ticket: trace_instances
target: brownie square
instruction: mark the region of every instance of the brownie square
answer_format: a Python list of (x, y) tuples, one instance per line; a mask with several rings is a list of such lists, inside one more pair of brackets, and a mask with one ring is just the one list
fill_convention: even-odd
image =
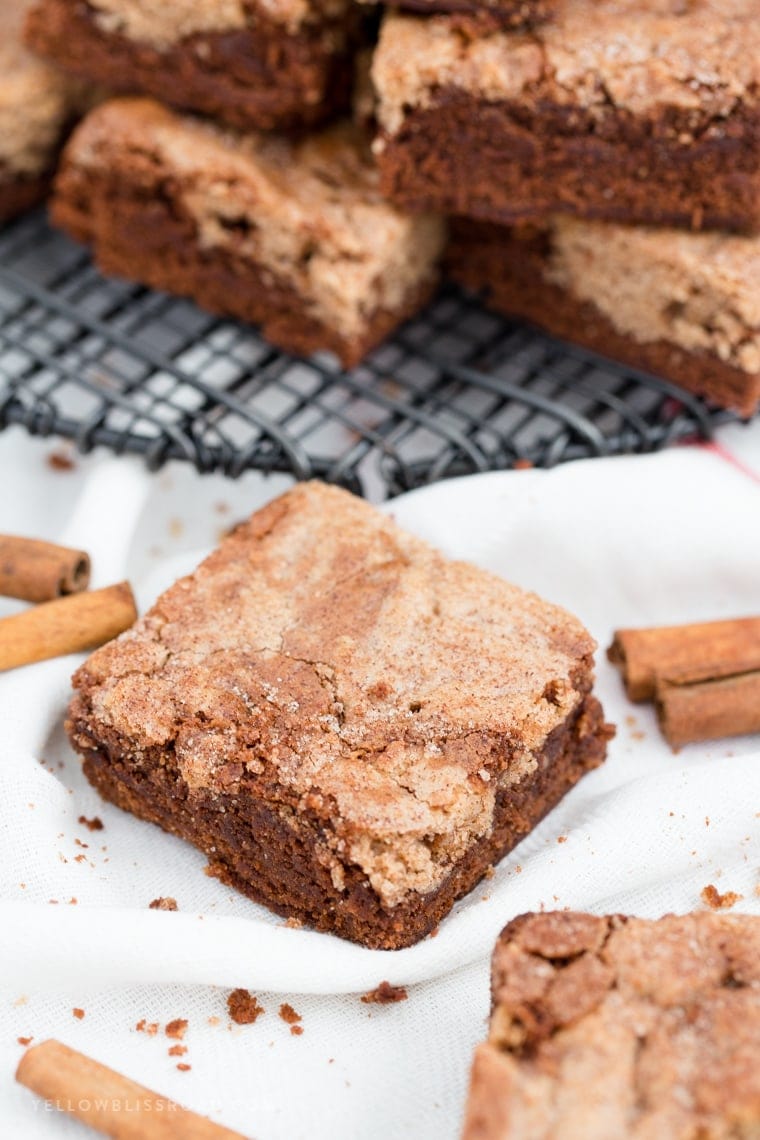
[(314, 136), (243, 135), (174, 113), (149, 99), (125, 98), (102, 105), (79, 126), (66, 150), (55, 188), (52, 215), (55, 222), (77, 239), (90, 244), (102, 270), (192, 298), (210, 311), (259, 324), (270, 341), (289, 351), (306, 354), (322, 349), (332, 350), (350, 367), (428, 299), (437, 282), (438, 261), (445, 239), (443, 222), (432, 216), (405, 216), (382, 198), (367, 141), (358, 129), (345, 122)]
[(686, 390), (749, 416), (760, 406), (760, 237), (633, 227), (561, 217), (543, 224), (502, 227), (463, 219), (455, 223), (447, 260), (453, 278), (483, 293), (488, 303), (501, 312), (529, 320), (550, 333), (581, 344), (601, 354), (663, 377)]
[(558, 213), (623, 222), (750, 231), (760, 229), (760, 24), (754, 4), (736, 0), (559, 0), (554, 17), (529, 33), (468, 29), (443, 16), (425, 19), (393, 14), (386, 17), (373, 67), (382, 132), (377, 145), (385, 192), (396, 202), (412, 209), (434, 209), (508, 224)]
[(0, 159), (0, 223), (33, 206), (44, 197), (49, 187), (51, 173), (66, 127), (72, 117), (78, 91), (74, 84), (28, 52), (22, 44), (22, 25), (28, 5), (27, 0), (5, 0), (0, 7)]
[(699, 913), (665, 917), (657, 921), (564, 912), (524, 915), (508, 925), (499, 938), (492, 961), (492, 1016), (488, 1042), (476, 1049), (463, 1140), (730, 1140), (757, 1136), (760, 1122), (760, 917)]
[(131, 631), (91, 656), (77, 673), (67, 729), (87, 776), (104, 797), (188, 840), (208, 854), (212, 873), (274, 911), (371, 947), (394, 949), (410, 945), (429, 933), (500, 857), (510, 850), (583, 775), (602, 761), (611, 731), (591, 690), (594, 642), (574, 616), (488, 573), (446, 558), (358, 498), (325, 484), (300, 485), (252, 516), (194, 572), (167, 591)]
[(317, 123), (348, 107), (351, 83), (351, 56), (358, 32), (356, 12), (350, 0), (240, 0), (212, 3), (166, 0), (149, 6), (128, 0), (35, 0), (27, 24), (27, 41), (36, 52), (77, 76), (103, 85), (110, 91), (151, 95), (178, 108), (208, 114), (227, 124), (244, 129), (286, 128)]

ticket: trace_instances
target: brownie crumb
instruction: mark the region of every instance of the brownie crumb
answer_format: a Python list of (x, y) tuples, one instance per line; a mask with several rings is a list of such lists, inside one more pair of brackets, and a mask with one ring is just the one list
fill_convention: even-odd
[(182, 1040), (184, 1037), (188, 1027), (188, 1023), (187, 1019), (177, 1018), (168, 1023), (165, 1028), (165, 1035), (173, 1039)]
[(73, 1015), (76, 1019), (81, 1020), (85, 1017), (85, 1011), (81, 1008), (76, 1007), (71, 1010)]
[(227, 999), (227, 1004), (229, 1015), (236, 1024), (253, 1024), (265, 1011), (254, 995), (250, 994), (248, 990), (239, 988), (231, 992)]
[(297, 1024), (295, 1024), (290, 1026), (290, 1033), (295, 1036), (299, 1036), (303, 1034), (304, 1030), (302, 1026)]
[(179, 1071), (186, 1072), (191, 1070), (191, 1065), (187, 1063), (181, 1062), (176, 1065), (176, 1067)]
[(32, 1042), (33, 1038), (32, 1036), (19, 1036), (17, 1039), (18, 1044), (25, 1047), (29, 1045)]
[(284, 1003), (280, 1006), (279, 1013), (280, 1018), (288, 1024), (292, 1025), (302, 1020), (301, 1015), (296, 1012), (292, 1006), (286, 1003)]
[(557, 843), (559, 844), (563, 844), (567, 842), (568, 836), (566, 835), (560, 835), (557, 839)]
[(743, 899), (743, 895), (730, 891), (721, 894), (713, 884), (708, 884), (701, 892), (700, 896), (703, 902), (713, 910), (729, 909)]
[(179, 909), (176, 901), (173, 897), (165, 897), (161, 896), (151, 901), (148, 908), (165, 911), (176, 911)]
[(148, 1023), (146, 1019), (142, 1019), (136, 1024), (135, 1029), (139, 1032), (143, 1032), (150, 1036), (154, 1036), (158, 1033), (159, 1025), (158, 1023)]
[(168, 1056), (184, 1056), (188, 1050), (186, 1045), (176, 1044), (178, 1045), (171, 1046), (168, 1051)]
[(52, 470), (60, 472), (67, 472), (75, 469), (76, 465), (73, 459), (66, 453), (62, 451), (54, 451), (46, 456), (46, 463)]
[(90, 819), (86, 818), (83, 814), (78, 817), (78, 823), (81, 824), (91, 831), (98, 831), (103, 830), (104, 825), (101, 819), (96, 816)]
[(361, 1002), (368, 1004), (379, 1004), (383, 1005), (396, 1003), (408, 999), (408, 993), (405, 987), (401, 986), (392, 986), (387, 981), (383, 981), (377, 988), (361, 996)]

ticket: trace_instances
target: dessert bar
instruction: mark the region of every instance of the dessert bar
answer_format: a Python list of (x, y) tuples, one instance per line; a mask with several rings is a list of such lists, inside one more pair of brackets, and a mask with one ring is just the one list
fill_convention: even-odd
[(492, 961), (492, 1015), (488, 1042), (476, 1049), (463, 1140), (666, 1140), (727, 1140), (757, 1136), (760, 1122), (760, 917), (698, 913), (665, 917), (657, 921), (563, 912), (524, 915), (510, 923), (499, 938)]
[(543, 225), (503, 227), (466, 220), (456, 222), (449, 252), (450, 271), (458, 281), (483, 292), (488, 303), (504, 313), (529, 320), (550, 333), (581, 344), (601, 354), (662, 377), (717, 404), (750, 416), (760, 404), (760, 237), (623, 226), (561, 217)]
[(351, 51), (356, 33), (356, 16), (349, 0), (230, 0), (205, 3), (200, 0), (167, 0), (151, 5), (124, 0), (35, 0), (27, 25), (28, 43), (40, 54), (82, 78), (105, 85), (109, 90), (148, 94), (180, 108), (201, 112), (243, 129), (266, 129), (315, 123), (348, 106), (351, 78)]
[(377, 173), (363, 135), (349, 124), (339, 124), (318, 135), (295, 140), (272, 134), (243, 136), (170, 111), (149, 99), (125, 98), (101, 106), (80, 125), (68, 146), (56, 184), (52, 213), (55, 222), (76, 238), (92, 245), (101, 269), (191, 298), (211, 311), (260, 324), (269, 340), (286, 350), (306, 354), (322, 348), (334, 351), (347, 366), (354, 363), (427, 300), (437, 281), (437, 264), (445, 239), (443, 222), (431, 216), (406, 216), (384, 201), (377, 186)]
[(72, 115), (75, 98), (74, 85), (46, 64), (34, 58), (23, 46), (21, 35), (28, 0), (4, 0), (0, 7), (0, 162), (0, 223), (33, 206), (45, 196), (49, 186), (51, 172), (63, 135)]
[(760, 26), (754, 4), (734, 0), (559, 0), (554, 16), (528, 33), (470, 29), (445, 16), (423, 18), (393, 14), (386, 16), (373, 68), (381, 133), (376, 147), (386, 193), (403, 207), (435, 210), (507, 223), (561, 213), (622, 222), (752, 231), (760, 228)]
[(535, 826), (585, 772), (601, 763), (611, 731), (592, 692), (594, 642), (570, 614), (474, 566), (449, 560), (359, 498), (321, 483), (300, 484), (240, 525), (193, 574), (175, 584), (129, 632), (94, 654), (77, 673), (67, 729), (89, 779), (106, 799), (194, 843), (209, 855), (211, 873), (278, 913), (371, 947), (393, 949), (408, 946), (428, 934), (499, 859)]

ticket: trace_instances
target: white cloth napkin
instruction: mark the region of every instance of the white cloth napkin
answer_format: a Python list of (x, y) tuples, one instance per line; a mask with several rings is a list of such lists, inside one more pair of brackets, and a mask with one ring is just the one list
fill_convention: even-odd
[[(85, 781), (61, 731), (71, 674), (79, 659), (50, 662), (0, 677), (0, 985), (7, 1001), (0, 1011), (0, 1103), (19, 1136), (63, 1136), (69, 1126), (9, 1084), (18, 1035), (58, 1036), (241, 1130), (262, 1137), (456, 1136), (471, 1047), (483, 1032), (487, 1003), (487, 959), (498, 931), (511, 917), (528, 909), (566, 907), (656, 915), (701, 907), (700, 892), (708, 883), (744, 896), (736, 908), (760, 914), (760, 740), (753, 738), (690, 746), (674, 756), (660, 738), (650, 709), (627, 704), (617, 675), (599, 653), (597, 689), (618, 732), (605, 767), (590, 775), (442, 925), (437, 936), (400, 953), (371, 952), (325, 935), (289, 929), (281, 921), (203, 874), (204, 858), (189, 846), (103, 803)], [(702, 449), (677, 449), (657, 456), (583, 462), (551, 470), (504, 473), (451, 481), (398, 499), (387, 507), (402, 525), (455, 555), (489, 568), (574, 610), (606, 648), (614, 627), (675, 622), (760, 612), (760, 482), (721, 455)], [(136, 466), (112, 461), (93, 466), (62, 537), (94, 551), (99, 584), (146, 566), (144, 496), (157, 485)], [(192, 1072), (179, 1074), (166, 1054), (171, 1041), (134, 1031), (137, 1021), (189, 1017)], [(228, 1029), (222, 993), (197, 986), (249, 987), (269, 1010), (254, 1027)], [(136, 583), (143, 605), (202, 552), (162, 560)], [(415, 985), (408, 1001), (382, 1011), (350, 997), (383, 981)], [(293, 1038), (275, 1011), (287, 994), (304, 1016), (304, 1036)], [(177, 899), (178, 914), (148, 909), (158, 895)], [(105, 828), (92, 832), (77, 820), (98, 816)], [(86, 1008), (84, 1020), (72, 1018), (73, 1006)]]

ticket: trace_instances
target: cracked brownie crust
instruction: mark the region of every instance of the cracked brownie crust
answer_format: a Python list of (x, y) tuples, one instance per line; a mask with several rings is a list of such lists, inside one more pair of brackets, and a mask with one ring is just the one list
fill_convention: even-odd
[(671, 1140), (749, 1140), (760, 1131), (760, 917), (702, 914), (667, 916), (657, 921), (562, 912), (521, 916), (505, 928), (497, 944), (492, 963), (492, 1013), (489, 1041), (476, 1050), (463, 1140), (627, 1140)]
[(406, 217), (382, 199), (377, 184), (377, 173), (362, 133), (345, 123), (299, 142), (268, 135), (242, 137), (172, 113), (149, 100), (123, 99), (98, 108), (76, 132), (64, 156), (53, 203), (53, 220), (77, 239), (92, 244), (101, 269), (191, 298), (211, 311), (256, 323), (274, 344), (301, 354), (329, 348), (349, 367), (426, 301), (437, 282), (437, 268), (445, 237), (443, 223), (434, 217)]
[(91, 781), (113, 802), (193, 842), (209, 855), (211, 872), (277, 912), (369, 946), (392, 949), (411, 944), (427, 934), (500, 857), (534, 826), (584, 772), (602, 762), (610, 731), (591, 692), (593, 642), (567, 613), (465, 564), (450, 562), (351, 495), (322, 485), (306, 483), (257, 513), (191, 576), (170, 589), (129, 634), (92, 656), (77, 674), (68, 729)]
[(506, 223), (557, 213), (647, 224), (754, 231), (760, 227), (760, 28), (751, 7), (741, 0), (699, 0), (687, 5), (674, 0), (561, 0), (554, 18), (529, 33), (476, 32), (443, 17), (424, 19), (393, 15), (386, 17), (373, 67), (382, 132), (376, 147), (386, 193), (411, 209), (434, 209)]
[(175, 0), (146, 15), (143, 5), (113, 0), (37, 0), (27, 20), (27, 40), (34, 50), (74, 74), (112, 90), (150, 94), (178, 108), (201, 112), (240, 129), (267, 129), (314, 125), (349, 107), (352, 78), (351, 55), (359, 27), (347, 0), (280, 5), (264, 0), (234, 0), (208, 5)]
[(457, 281), (483, 293), (487, 302), (501, 312), (531, 321), (554, 335), (579, 343), (601, 354), (665, 378), (689, 391), (748, 416), (757, 411), (760, 397), (760, 239), (735, 235), (685, 233), (668, 230), (653, 230), (558, 218), (541, 226), (524, 225), (507, 228), (464, 220), (456, 221), (448, 254), (448, 270)]

